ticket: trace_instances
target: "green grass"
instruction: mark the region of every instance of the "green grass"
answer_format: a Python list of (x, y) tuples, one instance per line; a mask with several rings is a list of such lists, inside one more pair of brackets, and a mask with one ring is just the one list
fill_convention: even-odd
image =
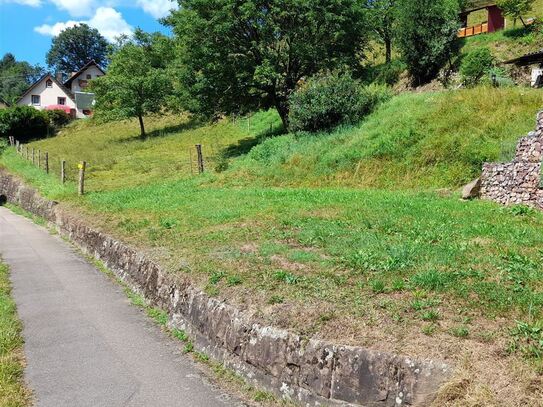
[(10, 296), (11, 286), (8, 278), (9, 268), (0, 261), (0, 405), (7, 407), (22, 407), (31, 405), (31, 398), (30, 391), (26, 388), (23, 378), (24, 360), (23, 351), (22, 326), (20, 321), (17, 316), (15, 303)]
[(536, 90), (516, 88), (498, 89), (481, 87), (467, 90), (421, 94), (403, 94), (394, 98), (357, 126), (341, 128), (329, 134), (292, 134), (268, 139), (232, 165), (232, 169), (223, 175), (221, 182), (231, 185), (248, 184), (286, 186), (357, 186), (392, 189), (405, 188), (456, 188), (480, 175), (483, 162), (501, 159), (503, 147), (514, 143), (534, 127), (535, 113), (543, 107), (543, 93)]
[[(485, 346), (500, 346), (511, 341), (515, 321), (532, 324), (543, 311), (543, 213), (515, 207), (507, 208), (484, 201), (460, 202), (456, 193), (446, 194), (436, 188), (454, 189), (479, 175), (482, 163), (503, 157), (504, 149), (533, 128), (535, 114), (543, 105), (543, 95), (536, 90), (475, 88), (467, 90), (424, 94), (403, 94), (393, 99), (356, 126), (340, 128), (328, 134), (281, 134), (277, 114), (268, 111), (237, 122), (225, 119), (215, 125), (186, 125), (187, 118), (152, 119), (158, 135), (140, 141), (135, 122), (101, 125), (79, 123), (65, 130), (61, 136), (31, 144), (74, 163), (82, 154), (89, 163), (88, 195), (77, 197), (74, 185), (60, 186), (57, 178), (38, 171), (9, 149), (0, 157), (0, 163), (38, 187), (41, 191), (75, 208), (88, 222), (151, 254), (170, 272), (189, 279), (209, 294), (253, 311), (266, 321), (310, 337), (317, 334), (331, 340), (385, 348), (392, 340), (395, 352), (416, 352), (416, 343), (425, 357), (443, 341), (461, 341), (462, 350), (478, 338), (485, 338)], [(208, 146), (221, 137), (213, 163), (222, 162), (220, 174), (210, 170), (202, 176), (190, 175), (190, 168), (172, 170), (180, 152), (199, 142)], [(532, 353), (533, 339), (526, 344), (519, 339), (511, 349), (519, 355)], [(180, 121), (182, 125), (168, 132), (160, 132), (160, 126)], [(165, 324), (165, 315), (153, 310), (151, 317)], [(461, 353), (450, 351), (453, 359)]]

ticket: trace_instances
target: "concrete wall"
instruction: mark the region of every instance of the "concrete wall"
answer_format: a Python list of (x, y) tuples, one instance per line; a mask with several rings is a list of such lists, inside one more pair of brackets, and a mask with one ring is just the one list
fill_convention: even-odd
[(138, 252), (112, 237), (91, 228), (78, 217), (64, 210), (56, 203), (45, 200), (15, 177), (0, 169), (0, 194), (24, 209), (47, 219), (59, 232), (89, 254), (103, 261), (113, 272), (133, 289), (144, 296), (148, 302), (167, 311), (170, 317), (170, 326), (186, 330), (193, 340), (195, 348), (240, 374), (250, 383), (304, 406), (368, 406), (389, 407), (430, 405), (440, 387), (450, 378), (453, 372), (451, 367), (439, 361), (417, 359), (360, 348), (303, 338), (285, 330), (258, 324), (245, 314), (225, 302), (209, 297), (185, 279), (167, 274), (143, 253)]
[(543, 111), (537, 115), (535, 131), (520, 140), (517, 146), (515, 157), (511, 163), (484, 163), (481, 181), (481, 198), (492, 200), (505, 205), (518, 204), (523, 204), (543, 209), (543, 191), (540, 186), (541, 178), (541, 170), (543, 155)]

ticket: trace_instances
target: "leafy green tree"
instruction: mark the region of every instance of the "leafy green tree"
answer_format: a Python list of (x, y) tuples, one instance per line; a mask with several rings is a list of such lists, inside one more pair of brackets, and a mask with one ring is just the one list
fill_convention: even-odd
[(79, 71), (84, 65), (93, 60), (99, 65), (103, 66), (107, 65), (108, 44), (107, 40), (100, 34), (98, 30), (92, 28), (87, 25), (82, 23), (70, 28), (65, 29), (57, 37), (53, 38), (52, 45), (46, 56), (46, 61), (49, 66), (59, 72), (67, 73)]
[(145, 137), (144, 115), (152, 113), (158, 113), (167, 105), (168, 99), (172, 92), (172, 84), (168, 70), (168, 64), (174, 57), (171, 41), (160, 33), (149, 34), (137, 29), (132, 39), (124, 39), (122, 43), (118, 44), (116, 52), (112, 55), (107, 75), (97, 78), (91, 82), (91, 90), (95, 93), (97, 114), (107, 118), (126, 118), (137, 117), (140, 125), (141, 136)]
[(495, 60), (491, 53), (490, 49), (487, 47), (479, 47), (468, 53), (463, 59), (460, 68), (460, 73), (464, 81), (468, 85), (474, 85), (480, 82), (491, 70), (495, 65)]
[(523, 19), (523, 15), (524, 15), (532, 10), (535, 0), (498, 0), (497, 3), (498, 7), (502, 10), (503, 14), (512, 18), (516, 21), (516, 20), (520, 19), (525, 28), (527, 25)]
[(460, 27), (459, 18), (460, 6), (458, 0), (398, 0), (398, 9), (397, 42), (403, 58), (413, 79), (416, 84), (427, 83), (436, 77), (440, 70), (458, 51), (458, 31)]
[(27, 88), (44, 74), (44, 69), (38, 65), (32, 66), (28, 62), (20, 61), (16, 61), (15, 57), (10, 53), (6, 53), (0, 61), (0, 100), (9, 105), (15, 104), (19, 97), (25, 92)]
[(236, 113), (258, 108), (275, 107), (285, 126), (288, 126), (289, 97), (301, 80), (322, 70), (346, 66), (357, 67), (363, 49), (367, 42), (368, 24), (364, 2), (356, 0), (179, 0), (180, 8), (163, 21), (172, 27), (181, 51), (179, 76), (183, 87), (188, 95), (186, 106), (191, 110), (209, 115), (227, 113)]
[(397, 10), (396, 5), (397, 0), (367, 0), (367, 7), (370, 12), (370, 22), (375, 33), (385, 46), (386, 64), (390, 63), (392, 58), (392, 44), (394, 37)]

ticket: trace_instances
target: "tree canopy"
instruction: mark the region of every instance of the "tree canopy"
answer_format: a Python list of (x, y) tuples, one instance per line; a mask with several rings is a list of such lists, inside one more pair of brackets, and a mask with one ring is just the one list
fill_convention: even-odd
[(524, 26), (526, 27), (526, 24), (523, 19), (523, 15), (531, 11), (535, 0), (498, 0), (497, 4), (502, 11), (505, 16), (508, 16), (516, 20), (520, 19)]
[(186, 103), (191, 110), (206, 114), (237, 113), (258, 108), (276, 107), (286, 127), (288, 125), (289, 97), (301, 80), (323, 70), (331, 70), (345, 65), (356, 70), (369, 33), (364, 3), (357, 0), (179, 0), (180, 8), (163, 21), (172, 28), (180, 50), (181, 82), (193, 103)]
[(93, 59), (98, 65), (103, 66), (107, 65), (108, 43), (106, 39), (95, 29), (83, 23), (66, 29), (57, 36), (53, 38), (52, 45), (46, 56), (46, 61), (50, 68), (54, 69), (58, 72), (69, 73), (78, 71), (86, 64)]
[(24, 61), (17, 61), (13, 54), (6, 53), (0, 61), (0, 100), (9, 105), (13, 105), (26, 90), (27, 88), (44, 74), (44, 69), (38, 65), (32, 65)]
[(367, 0), (366, 6), (369, 10), (370, 20), (373, 29), (378, 38), (385, 46), (385, 58), (387, 63), (391, 62), (392, 56), (392, 43), (394, 38), (397, 13), (396, 0)]
[(116, 50), (112, 55), (107, 74), (91, 82), (91, 90), (95, 93), (97, 114), (107, 118), (124, 118), (137, 117), (140, 125), (141, 136), (146, 137), (144, 118), (146, 114), (159, 112), (166, 106), (168, 99), (172, 92), (172, 82), (168, 73), (168, 63), (172, 60), (174, 55), (170, 40), (162, 34), (156, 33), (150, 34), (137, 30), (132, 38), (125, 38), (116, 46)]
[(460, 4), (459, 0), (398, 0), (398, 22), (397, 31), (398, 45), (403, 58), (407, 65), (408, 69), (416, 84), (422, 84), (434, 79), (444, 65), (451, 60), (452, 56), (456, 54), (459, 44), (458, 36)]

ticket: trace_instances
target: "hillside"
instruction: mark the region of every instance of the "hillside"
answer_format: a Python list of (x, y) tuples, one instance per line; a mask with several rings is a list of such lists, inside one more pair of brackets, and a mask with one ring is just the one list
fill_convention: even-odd
[[(437, 188), (455, 188), (478, 174), (481, 162), (507, 156), (517, 138), (533, 128), (534, 114), (543, 104), (542, 92), (525, 89), (473, 89), (452, 92), (398, 95), (356, 126), (342, 128), (329, 134), (271, 134), (279, 129), (279, 120), (272, 111), (234, 122), (225, 119), (214, 125), (199, 124), (186, 117), (148, 118), (152, 136), (140, 140), (135, 121), (105, 124), (75, 123), (56, 137), (33, 143), (29, 147), (49, 152), (53, 165), (49, 176), (9, 149), (0, 156), (1, 163), (99, 228), (150, 254), (173, 274), (190, 281), (217, 298), (232, 303), (268, 323), (284, 327), (303, 335), (420, 357), (442, 359), (459, 367), (453, 383), (440, 394), (435, 406), (470, 405), (537, 406), (543, 395), (541, 383), (541, 354), (536, 341), (522, 335), (538, 329), (543, 308), (543, 277), (540, 263), (543, 250), (543, 215), (525, 208), (508, 208), (482, 201), (460, 202), (457, 195), (431, 191)], [(74, 184), (59, 185), (57, 161), (67, 159), (73, 180), (78, 160), (89, 161), (88, 194), (78, 198)], [(191, 174), (189, 151), (198, 142), (213, 155), (205, 175)]]

